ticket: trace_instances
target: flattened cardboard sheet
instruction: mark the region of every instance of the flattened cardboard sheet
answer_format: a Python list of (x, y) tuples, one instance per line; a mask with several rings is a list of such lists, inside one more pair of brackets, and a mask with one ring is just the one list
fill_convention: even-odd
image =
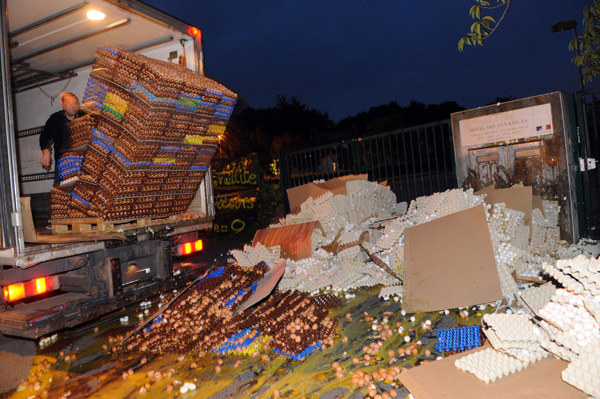
[(494, 193), (494, 203), (505, 203), (507, 208), (523, 212), (525, 214), (524, 219), (524, 223), (531, 227), (533, 197), (532, 192), (532, 186), (525, 186), (523, 187), (513, 187), (505, 189), (496, 189)]
[(542, 196), (534, 195), (533, 196), (532, 205), (532, 209), (540, 209), (543, 215), (545, 216), (545, 214), (543, 206), (543, 201), (541, 197)]
[(291, 188), (286, 190), (290, 207), (291, 213), (298, 213), (300, 210), (300, 205), (309, 198), (313, 198), (314, 199), (328, 192), (332, 192), (334, 195), (339, 194), (347, 195), (346, 186), (346, 182), (353, 180), (368, 180), (368, 174), (362, 174), (360, 175), (349, 175), (331, 179), (323, 183), (309, 183), (299, 186)]
[(22, 222), (24, 241), (32, 243), (38, 242), (34, 225), (31, 208), (31, 197), (20, 197), (20, 201)]
[(24, 241), (30, 243), (47, 243), (56, 244), (65, 243), (86, 242), (90, 242), (106, 240), (126, 240), (127, 238), (123, 234), (115, 232), (100, 232), (78, 233), (70, 233), (57, 235), (51, 234), (37, 234), (34, 225), (30, 203), (31, 199), (30, 197), (20, 197), (21, 210), (23, 231)]
[(523, 212), (524, 214), (524, 221), (527, 226), (531, 226), (532, 210), (534, 208), (539, 207), (543, 210), (541, 206), (541, 197), (532, 195), (532, 186), (514, 187), (503, 189), (495, 189), (494, 186), (489, 186), (474, 193), (476, 195), (487, 194), (486, 198), (484, 199), (485, 203), (493, 205), (497, 203), (505, 203), (507, 208)]
[(483, 205), (479, 206), (409, 228), (405, 230), (405, 254), (403, 300), (403, 309), (408, 312), (433, 311), (493, 302), (503, 298), (501, 287)]
[(270, 269), (257, 283), (256, 291), (244, 302), (240, 304), (234, 312), (235, 315), (251, 307), (255, 304), (259, 302), (270, 294), (285, 272), (286, 264), (286, 259), (280, 259), (274, 268)]
[(493, 195), (495, 191), (495, 185), (491, 185), (486, 187), (485, 188), (474, 193), (474, 195), (479, 195), (486, 194), (486, 196), (483, 200), (488, 204), (494, 204)]
[(312, 233), (315, 228), (321, 228), (320, 224), (316, 221), (303, 223), (286, 226), (258, 230), (255, 234), (252, 244), (254, 247), (258, 242), (268, 247), (279, 245), (281, 248), (281, 257), (297, 260), (307, 258), (312, 256)]
[(455, 360), (484, 348), (482, 347), (413, 368), (399, 375), (399, 379), (416, 399), (437, 399), (441, 398), (450, 399), (527, 399), (540, 398), (547, 399), (556, 398), (583, 399), (589, 397), (582, 392), (561, 380), (561, 372), (568, 366), (567, 362), (550, 357), (529, 365), (526, 369), (506, 376), (494, 382), (487, 384), (477, 378), (474, 374), (463, 371), (454, 366)]

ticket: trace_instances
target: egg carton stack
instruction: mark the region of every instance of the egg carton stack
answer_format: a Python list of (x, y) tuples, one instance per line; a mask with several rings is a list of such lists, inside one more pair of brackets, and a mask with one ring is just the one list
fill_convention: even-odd
[(236, 94), (216, 82), (177, 65), (160, 61), (113, 47), (102, 45), (97, 48), (96, 58), (83, 98), (83, 104), (90, 114), (71, 123), (72, 149), (59, 161), (58, 168), (62, 184), (52, 192), (51, 219), (96, 218), (110, 221), (176, 215), (187, 211), (205, 175), (237, 100)]
[[(545, 357), (545, 352), (569, 362), (569, 366), (562, 372), (562, 379), (596, 398), (600, 393), (600, 299), (600, 260), (593, 256), (580, 255), (574, 258), (543, 263), (543, 270), (564, 288), (557, 288), (550, 282), (539, 287), (526, 290), (520, 294), (520, 300), (527, 305), (525, 309), (530, 314), (499, 314), (485, 315), (482, 320), (485, 334), (497, 353), (470, 355), (460, 360), (472, 357), (471, 361), (457, 362), (456, 366), (463, 370), (472, 372), (484, 381), (489, 382), (525, 367), (530, 363)], [(498, 360), (499, 353), (502, 353), (502, 361)]]
[(529, 248), (529, 252), (536, 254), (541, 254), (558, 250), (561, 244), (560, 235), (560, 228), (558, 227), (559, 219), (560, 207), (556, 201), (543, 200), (543, 212), (539, 209), (534, 209), (532, 213), (532, 233)]
[(520, 293), (517, 297), (522, 304), (525, 311), (531, 316), (539, 315), (539, 310), (543, 308), (552, 298), (557, 288), (550, 282), (549, 282), (537, 287), (531, 288)]
[(266, 263), (271, 268), (275, 266), (277, 262), (276, 262), (280, 257), (280, 246), (267, 247), (260, 243), (254, 246), (244, 245), (243, 251), (234, 249), (230, 251), (241, 267), (253, 267), (262, 261)]
[(528, 362), (520, 360), (514, 357), (504, 353), (496, 351), (493, 349), (489, 348), (466, 356), (455, 361), (455, 366), (463, 371), (472, 373), (485, 383), (495, 382), (498, 379), (521, 370), (527, 367)]
[(548, 357), (548, 352), (543, 349), (541, 345), (542, 335), (540, 330), (530, 319), (526, 314), (487, 314), (482, 318), (483, 330), (493, 348), (497, 350), (512, 356), (528, 364), (542, 359)]
[[(397, 274), (401, 274), (403, 266), (403, 229), (478, 205), (484, 201), (480, 197), (474, 196), (472, 191), (451, 190), (428, 197), (421, 197), (408, 207), (405, 203), (396, 204), (394, 196), (390, 189), (377, 183), (359, 180), (347, 182), (347, 195), (334, 195), (328, 192), (317, 198), (310, 198), (302, 204), (300, 214), (289, 215), (274, 227), (309, 221), (318, 221), (324, 230), (314, 230), (312, 239), (313, 253), (312, 258), (295, 261), (288, 260), (285, 274), (280, 283), (281, 289), (295, 289), (310, 293), (325, 289), (337, 291), (346, 291), (353, 288), (380, 285), (391, 288), (384, 292), (384, 297), (400, 297), (402, 290), (400, 281), (374, 262), (363, 248), (376, 255)], [(328, 252), (323, 248), (334, 241), (340, 246), (351, 246), (338, 253)], [(235, 257), (243, 262), (248, 257), (236, 252)], [(394, 210), (404, 211), (404, 215), (391, 215)], [(247, 252), (252, 252), (251, 248), (246, 248)]]

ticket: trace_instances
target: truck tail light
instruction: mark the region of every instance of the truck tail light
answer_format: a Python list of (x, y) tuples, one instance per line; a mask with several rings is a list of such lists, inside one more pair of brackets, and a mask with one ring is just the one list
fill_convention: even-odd
[(7, 286), (3, 287), (4, 298), (7, 302), (11, 302), (41, 294), (55, 290), (59, 288), (58, 276), (51, 276), (49, 277), (42, 277), (20, 283), (11, 284)]
[(12, 284), (6, 287), (4, 287), (4, 297), (7, 302), (15, 301), (21, 299), (25, 298), (25, 290), (24, 285), (23, 283), (20, 283), (16, 284)]
[(193, 253), (202, 251), (203, 249), (203, 243), (202, 239), (191, 242), (190, 242), (176, 246), (174, 249), (175, 256), (182, 256), (189, 255)]

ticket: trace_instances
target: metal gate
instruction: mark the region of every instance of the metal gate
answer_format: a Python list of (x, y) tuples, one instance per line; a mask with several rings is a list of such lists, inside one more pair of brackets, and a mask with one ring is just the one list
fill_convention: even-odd
[(597, 165), (600, 155), (600, 88), (578, 92), (569, 96), (569, 108), (571, 119), (571, 140), (579, 145), (573, 145), (573, 158), (578, 161), (573, 167), (577, 173), (575, 177), (578, 217), (581, 237), (600, 238), (600, 175)]
[(286, 214), (290, 211), (286, 193), (286, 189), (319, 180), (324, 180), (352, 174), (368, 174), (369, 181), (386, 182), (396, 195), (398, 201), (409, 201), (418, 197), (457, 187), (454, 153), (450, 119), (438, 122), (363, 138), (280, 155), (281, 182), (283, 194), (283, 201)]
[[(457, 187), (455, 159), (450, 119), (434, 123), (363, 138), (280, 155), (281, 182), (285, 212), (289, 214), (289, 205), (286, 194), (286, 189), (315, 181), (353, 174), (368, 174), (369, 180), (381, 182), (386, 181), (396, 195), (398, 201), (409, 201), (418, 197)], [(600, 172), (596, 165), (600, 157), (600, 87), (569, 95), (567, 103), (570, 117), (572, 143), (573, 159), (578, 160), (572, 167), (576, 171), (575, 186), (577, 202), (577, 215), (581, 237), (600, 238)]]

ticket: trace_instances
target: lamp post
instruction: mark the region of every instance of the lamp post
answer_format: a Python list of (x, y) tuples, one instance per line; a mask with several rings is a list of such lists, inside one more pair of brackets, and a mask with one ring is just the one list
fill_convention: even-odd
[[(578, 36), (576, 26), (577, 28), (577, 24), (575, 20), (565, 21), (559, 22), (551, 26), (552, 33), (560, 32), (569, 30), (573, 29), (574, 33), (575, 43), (576, 52), (579, 57), (580, 54)], [(578, 66), (579, 79), (580, 89), (582, 91), (584, 90), (584, 86), (582, 70), (581, 66)]]
[[(587, 114), (588, 110), (584, 92), (584, 85), (581, 65), (578, 66), (581, 102), (583, 106), (583, 127), (585, 144), (582, 149), (583, 154), (583, 159), (587, 160), (588, 154), (591, 154), (589, 131), (587, 121)], [(553, 33), (560, 32), (572, 29), (574, 31), (576, 54), (580, 56), (579, 41), (576, 28), (577, 24), (575, 20), (557, 22), (556, 24), (552, 25), (551, 29)], [(587, 169), (587, 162), (584, 163), (583, 171)]]

